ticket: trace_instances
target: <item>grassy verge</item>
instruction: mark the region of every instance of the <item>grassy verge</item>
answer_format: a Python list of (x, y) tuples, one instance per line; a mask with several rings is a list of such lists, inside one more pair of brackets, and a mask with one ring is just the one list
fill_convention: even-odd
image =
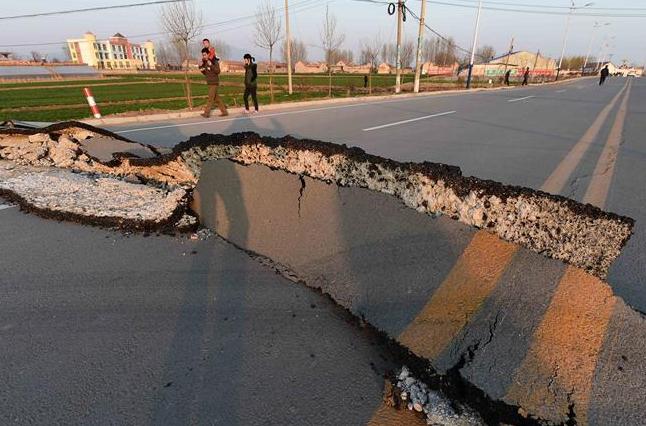
[[(103, 115), (160, 111), (181, 110), (186, 109), (184, 78), (183, 73), (140, 73), (129, 75), (108, 75), (103, 79), (6, 83), (0, 85), (0, 120), (8, 119), (42, 121), (51, 121), (89, 118), (90, 114), (81, 87), (90, 87)], [(326, 98), (329, 80), (327, 75), (294, 75), (294, 95), (286, 94), (287, 75), (274, 75), (275, 93), (274, 102), (281, 103)], [(367, 95), (363, 75), (336, 74), (332, 76), (333, 97)], [(220, 92), (226, 104), (232, 107), (240, 106), (243, 102), (243, 74), (222, 74)], [(193, 72), (190, 76), (195, 108), (204, 104), (208, 89), (201, 74)], [(463, 87), (463, 83), (441, 78), (423, 78), (422, 83), (423, 90), (449, 90)], [(372, 75), (373, 94), (391, 94), (395, 79), (394, 75)], [(269, 104), (268, 75), (259, 75), (259, 91), (261, 104)], [(405, 90), (411, 90), (414, 75), (404, 75), (402, 81)], [(484, 82), (476, 82), (474, 87), (491, 87)]]

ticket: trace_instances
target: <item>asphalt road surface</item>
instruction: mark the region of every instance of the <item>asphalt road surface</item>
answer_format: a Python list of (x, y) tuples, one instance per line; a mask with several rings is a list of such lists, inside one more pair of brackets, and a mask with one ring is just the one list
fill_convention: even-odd
[[(646, 312), (646, 224), (646, 144), (643, 137), (646, 132), (646, 79), (613, 78), (600, 88), (595, 79), (576, 80), (557, 85), (535, 86), (505, 90), (373, 101), (266, 112), (250, 118), (246, 116), (148, 123), (111, 128), (136, 141), (168, 147), (200, 133), (231, 133), (241, 131), (254, 131), (264, 135), (281, 136), (286, 134), (358, 146), (371, 153), (403, 161), (433, 161), (460, 166), (465, 174), (533, 188), (542, 188), (547, 179), (561, 166), (559, 178), (567, 180), (561, 194), (582, 201), (591, 201), (607, 210), (632, 217), (637, 221), (635, 234), (611, 270), (609, 280), (616, 293), (635, 309)], [(602, 189), (608, 184), (607, 197), (595, 197), (593, 187)]]
[[(399, 367), (385, 349), (367, 331), (350, 324), (346, 313), (321, 295), (281, 277), (220, 240), (194, 241), (179, 237), (130, 235), (36, 218), (0, 201), (0, 420), (0, 424), (339, 424), (365, 424), (379, 415), (393, 415), (381, 407), (384, 371)], [(134, 140), (169, 148), (195, 134), (251, 131), (274, 136), (292, 135), (359, 146), (369, 152), (398, 160), (443, 162), (460, 166), (465, 174), (546, 190), (554, 180), (566, 179), (563, 194), (637, 219), (636, 232), (608, 278), (616, 293), (636, 309), (646, 312), (646, 294), (641, 285), (646, 275), (646, 167), (646, 149), (641, 136), (646, 129), (646, 80), (612, 79), (601, 88), (592, 80), (579, 80), (562, 84), (486, 92), (397, 99), (271, 111), (256, 116), (141, 124), (111, 128)], [(411, 424), (410, 418), (391, 423)]]
[[(408, 416), (407, 412), (383, 411), (382, 402), (385, 372), (400, 367), (370, 331), (348, 323), (349, 315), (326, 298), (304, 286), (290, 282), (217, 237), (197, 242), (183, 237), (128, 235), (80, 225), (46, 220), (20, 212), (16, 207), (0, 210), (0, 384), (0, 424), (79, 424), (338, 425), (366, 425), (375, 415)], [(415, 416), (399, 424), (417, 424)]]

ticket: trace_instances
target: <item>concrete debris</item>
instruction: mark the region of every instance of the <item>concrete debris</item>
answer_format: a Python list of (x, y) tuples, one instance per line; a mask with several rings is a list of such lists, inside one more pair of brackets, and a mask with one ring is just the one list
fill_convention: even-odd
[(477, 426), (485, 424), (481, 418), (472, 410), (468, 407), (464, 406), (459, 406), (460, 412), (458, 413), (453, 407), (456, 403), (451, 403), (448, 399), (438, 392), (429, 389), (427, 385), (415, 378), (405, 365), (398, 374), (396, 385), (400, 392), (400, 397), (406, 404), (406, 408), (410, 411), (414, 411), (425, 414), (427, 425), (448, 426)]
[(180, 231), (184, 231), (184, 230), (188, 231), (192, 230), (198, 226), (198, 218), (192, 215), (185, 213), (177, 223), (175, 224), (175, 228)]
[(115, 178), (82, 173), (77, 173), (67, 170), (48, 167), (15, 166), (8, 170), (5, 161), (0, 161), (0, 194), (16, 199), (35, 209), (52, 213), (67, 214), (98, 219), (113, 218), (117, 221), (131, 221), (143, 223), (162, 223), (171, 219), (187, 195), (183, 189), (165, 190), (148, 186), (132, 184)]
[(206, 228), (202, 228), (195, 233), (191, 235), (191, 240), (195, 240), (204, 241), (209, 239), (213, 236), (213, 232), (210, 229)]

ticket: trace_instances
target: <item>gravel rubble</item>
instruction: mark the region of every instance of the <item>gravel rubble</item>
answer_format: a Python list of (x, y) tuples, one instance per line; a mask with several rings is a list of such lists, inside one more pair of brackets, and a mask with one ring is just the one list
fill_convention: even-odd
[(464, 406), (459, 406), (460, 412), (456, 411), (453, 404), (440, 393), (429, 389), (427, 385), (415, 378), (410, 372), (408, 368), (404, 366), (399, 372), (396, 385), (400, 392), (400, 398), (408, 410), (423, 413), (426, 418), (427, 425), (440, 426), (485, 426), (483, 420), (473, 411), (469, 408)]

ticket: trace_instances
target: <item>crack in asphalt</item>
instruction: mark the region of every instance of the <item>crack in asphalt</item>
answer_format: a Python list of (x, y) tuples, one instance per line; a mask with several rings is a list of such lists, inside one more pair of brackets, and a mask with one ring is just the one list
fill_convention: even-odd
[(298, 216), (300, 219), (301, 215), (301, 207), (302, 199), (306, 186), (306, 182), (304, 177), (301, 173), (301, 175), (299, 175), (299, 178), (301, 185), (299, 192), (298, 203)]

